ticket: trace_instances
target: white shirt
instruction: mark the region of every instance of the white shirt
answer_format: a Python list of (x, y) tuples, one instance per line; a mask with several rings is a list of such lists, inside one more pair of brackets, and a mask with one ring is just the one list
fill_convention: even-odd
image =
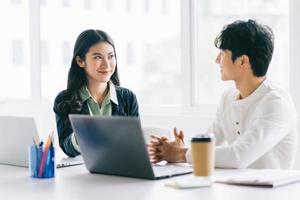
[[(208, 131), (215, 134), (216, 139), (215, 162), (215, 167), (226, 168), (259, 168), (282, 169), (289, 169), (293, 167), (297, 148), (297, 116), (294, 105), (290, 97), (285, 91), (265, 80), (251, 95), (244, 99), (238, 100), (239, 92), (235, 89), (228, 90), (223, 95), (217, 113), (216, 118)], [(191, 162), (191, 156), (189, 150), (186, 155), (188, 162)]]

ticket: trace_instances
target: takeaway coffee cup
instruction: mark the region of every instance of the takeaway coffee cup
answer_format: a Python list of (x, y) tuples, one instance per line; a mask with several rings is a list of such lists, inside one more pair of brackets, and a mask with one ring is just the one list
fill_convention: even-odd
[(214, 134), (201, 134), (193, 137), (191, 141), (192, 157), (193, 172), (195, 176), (199, 176), (208, 177), (212, 175), (214, 170), (215, 144), (215, 139), (213, 135)]

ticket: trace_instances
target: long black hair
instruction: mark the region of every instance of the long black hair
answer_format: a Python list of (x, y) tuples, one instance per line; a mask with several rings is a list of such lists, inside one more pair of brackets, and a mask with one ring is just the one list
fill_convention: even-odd
[[(110, 44), (113, 48), (115, 56), (116, 57), (115, 47), (114, 43), (112, 39), (106, 32), (100, 30), (96, 30), (90, 29), (85, 31), (84, 31), (77, 37), (74, 48), (73, 52), (73, 56), (70, 69), (68, 75), (67, 90), (70, 93), (77, 92), (83, 85), (87, 83), (87, 80), (84, 69), (79, 66), (76, 61), (76, 58), (78, 55), (81, 59), (85, 61), (85, 58), (86, 54), (90, 48), (92, 46), (100, 42), (106, 42)], [(119, 78), (118, 74), (117, 61), (116, 62), (115, 70), (111, 77), (111, 81), (112, 81), (114, 85), (119, 86), (120, 84)]]
[[(82, 111), (82, 102), (78, 94), (79, 90), (83, 85), (87, 84), (87, 80), (86, 75), (84, 69), (80, 67), (77, 63), (76, 58), (78, 56), (85, 61), (85, 57), (91, 46), (92, 46), (100, 42), (106, 42), (110, 44), (113, 48), (115, 57), (116, 57), (115, 45), (112, 39), (106, 32), (99, 30), (90, 29), (82, 32), (77, 38), (75, 43), (71, 65), (68, 75), (67, 88), (66, 92), (68, 97), (66, 100), (60, 103), (59, 108), (62, 113), (77, 113)], [(117, 62), (116, 58), (116, 63), (115, 70), (110, 79), (115, 86), (120, 86), (120, 82), (118, 73)]]

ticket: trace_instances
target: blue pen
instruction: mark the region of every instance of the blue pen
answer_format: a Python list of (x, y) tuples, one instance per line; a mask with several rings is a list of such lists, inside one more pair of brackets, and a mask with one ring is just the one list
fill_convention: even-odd
[(55, 167), (56, 169), (55, 161), (55, 150), (52, 144), (51, 147), (51, 162), (50, 160), (51, 164), (51, 176), (54, 177), (55, 175)]
[(42, 177), (50, 177), (51, 175), (51, 169), (52, 171), (51, 166), (52, 162), (51, 164), (52, 158), (52, 148), (50, 147), (48, 151), (48, 153), (45, 166), (44, 171), (44, 176)]
[(35, 167), (37, 168), (35, 168), (36, 176), (37, 178), (38, 176), (38, 174), (42, 158), (43, 152), (43, 142), (41, 142), (38, 149), (37, 156), (37, 163)]
[(37, 160), (37, 149), (36, 145), (31, 145), (30, 148), (30, 157), (32, 157), (28, 160), (30, 160), (30, 165), (31, 177), (36, 177), (37, 175), (36, 171), (35, 168), (36, 170)]
[(53, 146), (53, 143), (51, 143), (51, 145), (49, 149), (51, 157), (50, 155), (50, 157), (49, 166), (50, 164), (49, 169), (49, 176), (47, 177), (54, 177), (55, 175), (55, 167), (56, 169), (55, 162), (55, 150)]
[(56, 169), (55, 160), (55, 150), (52, 144), (51, 151), (51, 156), (52, 154), (51, 159), (51, 176), (54, 177), (55, 175), (55, 167)]

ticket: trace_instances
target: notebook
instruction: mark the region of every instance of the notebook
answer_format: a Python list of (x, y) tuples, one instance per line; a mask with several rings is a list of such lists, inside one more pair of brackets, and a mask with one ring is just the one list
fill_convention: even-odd
[(146, 145), (139, 118), (135, 117), (114, 116), (108, 117), (81, 115), (70, 115), (69, 117), (78, 142), (80, 147), (83, 159), (87, 169), (92, 173), (106, 174), (123, 176), (140, 178), (153, 179), (167, 178), (173, 176), (187, 174), (193, 171), (191, 166), (182, 163), (172, 164), (162, 164), (152, 165), (149, 159)]
[[(39, 142), (39, 137), (34, 118), (30, 117), (10, 116), (0, 116), (0, 164), (12, 165), (15, 166), (28, 167), (28, 150), (29, 146), (33, 144), (33, 139)], [(58, 168), (63, 167), (75, 165), (84, 164), (81, 156), (74, 158), (64, 158), (56, 149), (57, 154), (56, 159), (56, 165)]]
[(300, 181), (300, 171), (298, 170), (284, 170), (262, 169), (248, 169), (241, 172), (236, 172), (235, 174), (216, 177), (215, 182), (230, 184), (239, 185), (253, 186), (266, 187), (276, 187), (293, 183), (298, 182)]

